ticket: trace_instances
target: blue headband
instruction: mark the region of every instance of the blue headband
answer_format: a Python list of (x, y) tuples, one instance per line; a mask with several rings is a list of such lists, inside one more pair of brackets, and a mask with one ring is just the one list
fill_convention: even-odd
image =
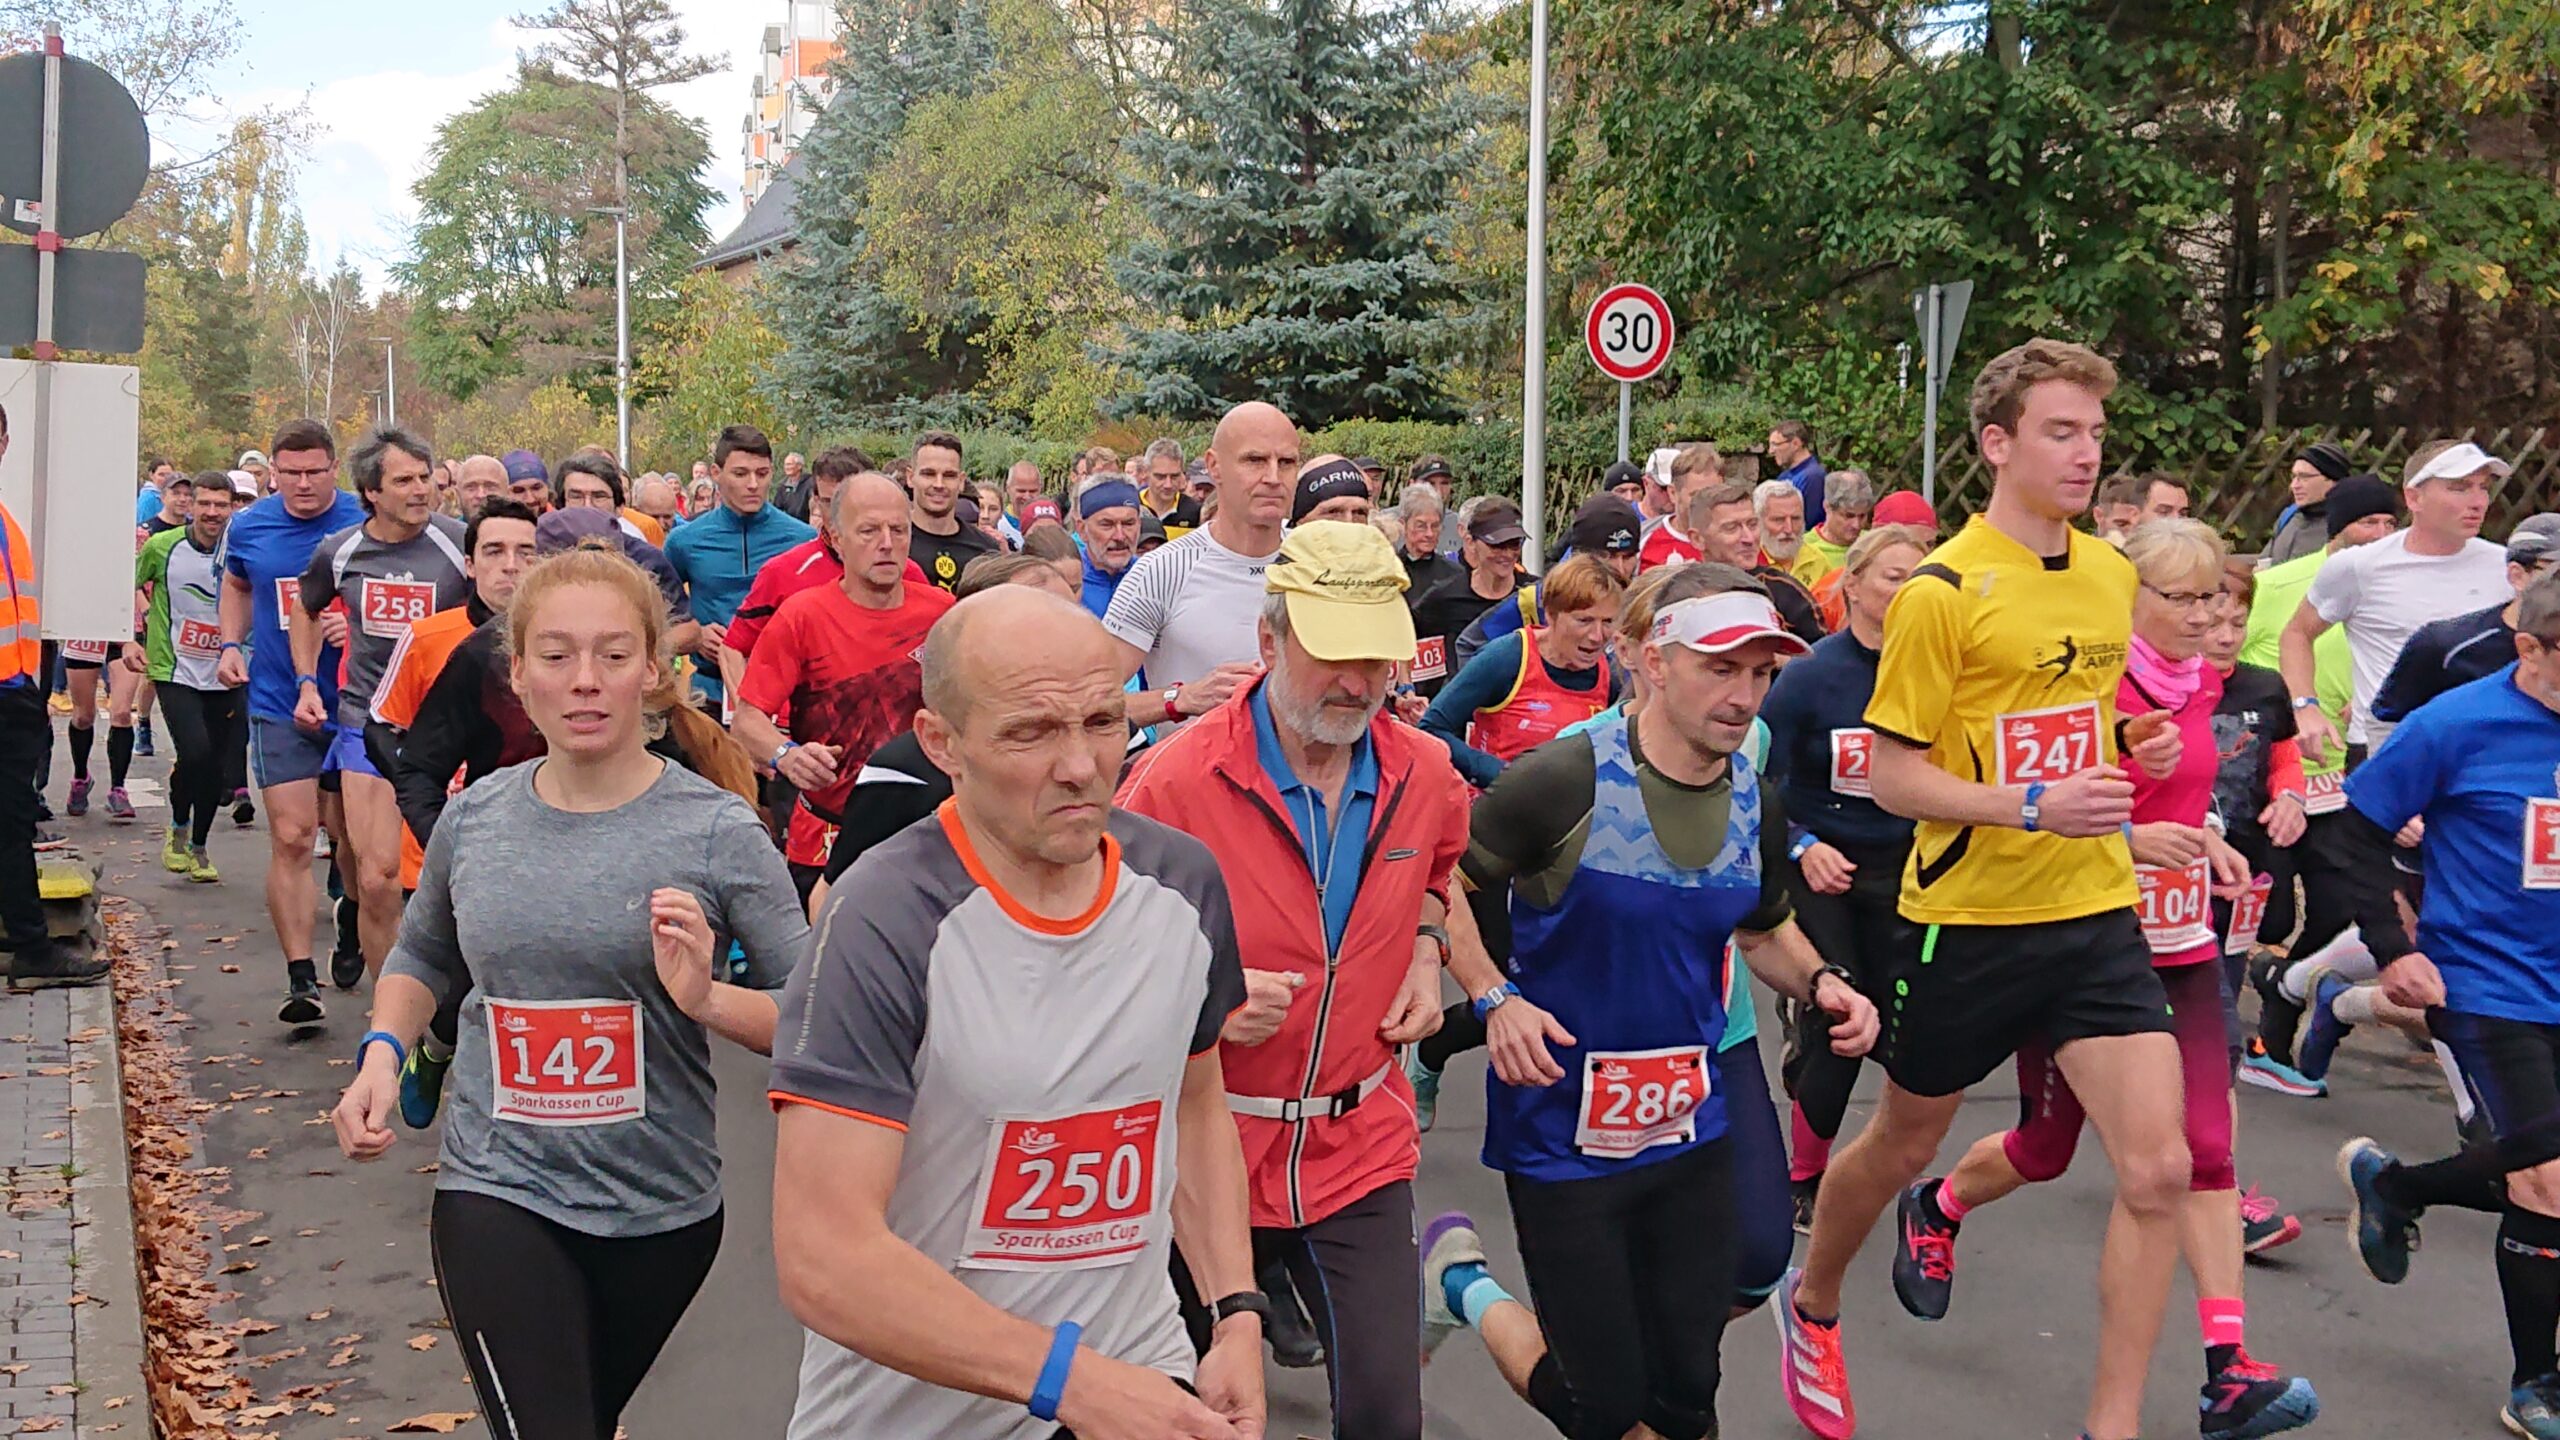
[(1123, 479), (1116, 478), (1097, 483), (1086, 489), (1077, 499), (1077, 511), (1080, 518), (1091, 518), (1102, 510), (1114, 508), (1138, 508), (1140, 504), (1139, 492), (1135, 485)]

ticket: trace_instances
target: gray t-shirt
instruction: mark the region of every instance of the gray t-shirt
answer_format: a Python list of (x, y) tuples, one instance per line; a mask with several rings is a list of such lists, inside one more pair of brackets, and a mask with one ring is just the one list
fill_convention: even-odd
[(649, 894), (661, 885), (685, 889), (701, 900), (721, 956), (735, 936), (748, 958), (747, 986), (778, 990), (806, 948), (808, 930), (789, 875), (761, 823), (743, 800), (672, 763), (642, 795), (609, 813), (559, 811), (534, 794), (537, 759), (498, 771), (452, 798), (434, 832), (386, 972), (415, 978), (441, 997), (469, 985), (448, 1093), (438, 1187), (502, 1198), (578, 1232), (606, 1237), (658, 1234), (707, 1218), (721, 1204), (708, 1033), (674, 1006), (657, 976), (649, 930)]
[[(1195, 1367), (1168, 1276), (1178, 1100), (1188, 1059), (1210, 1048), (1244, 991), (1228, 897), (1212, 854), (1196, 839), (1141, 816), (1114, 813), (1105, 888), (1086, 915), (1061, 923), (1030, 915), (986, 876), (950, 805), (865, 853), (831, 891), (810, 960), (791, 980), (776, 1035), (772, 1098), (904, 1130), (904, 1148), (886, 1218), (891, 1231), (996, 1307), (1044, 1326), (1080, 1320), (1087, 1348), (1188, 1381)], [(1056, 1430), (1019, 1406), (929, 1384), (869, 1361), (812, 1332), (804, 1347), (792, 1440), (855, 1435), (968, 1436), (975, 1440), (1043, 1440)]]
[(369, 715), (371, 698), (391, 655), (413, 623), (437, 611), (465, 603), (474, 589), (464, 570), (464, 525), (452, 517), (434, 514), (420, 534), (396, 545), (373, 538), (361, 523), (323, 539), (301, 581), (300, 602), (315, 617), (343, 597), (348, 623), (345, 679), (339, 690), (339, 724), (361, 729)]

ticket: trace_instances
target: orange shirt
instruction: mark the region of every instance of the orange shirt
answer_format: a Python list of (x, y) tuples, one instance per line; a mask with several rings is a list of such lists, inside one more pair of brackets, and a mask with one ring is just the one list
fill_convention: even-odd
[[(389, 657), (370, 709), (374, 719), (405, 729), (414, 722), (426, 696), (452, 654), (477, 628), (468, 603), (436, 612), (414, 624)], [(403, 888), (415, 890), (423, 862), (423, 848), (405, 824), (401, 827)]]

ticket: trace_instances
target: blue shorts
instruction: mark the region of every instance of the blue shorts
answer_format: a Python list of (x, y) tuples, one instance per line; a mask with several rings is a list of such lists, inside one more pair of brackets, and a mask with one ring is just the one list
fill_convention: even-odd
[(328, 725), (317, 731), (305, 731), (288, 719), (276, 719), (252, 713), (249, 717), (249, 754), (252, 783), (261, 789), (318, 780), (324, 771), (336, 728)]
[(384, 778), (374, 763), (366, 747), (363, 732), (358, 728), (340, 725), (335, 727), (326, 755), (324, 773), (331, 774), (352, 773), (379, 779)]

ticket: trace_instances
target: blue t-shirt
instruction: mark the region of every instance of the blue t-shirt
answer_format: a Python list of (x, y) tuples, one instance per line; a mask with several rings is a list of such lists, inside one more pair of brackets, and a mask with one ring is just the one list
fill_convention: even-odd
[(1265, 686), (1257, 681), (1249, 703), (1256, 736), (1258, 760), (1279, 791), (1321, 901), (1328, 952), (1338, 950), (1357, 897), (1360, 860), (1369, 835), (1379, 781), (1375, 751), (1366, 731), (1355, 744), (1337, 816), (1330, 816), (1324, 795), (1296, 777), (1279, 745)]
[(1808, 455), (1805, 459), (1779, 473), (1776, 478), (1787, 481), (1796, 487), (1802, 497), (1805, 529), (1810, 530), (1822, 524), (1827, 516), (1824, 493), (1828, 472), (1823, 462), (1816, 456)]
[[(247, 644), (249, 655), (249, 711), (253, 715), (276, 721), (290, 721), (298, 694), (285, 611), (279, 604), (280, 596), (297, 589), (319, 543), (329, 535), (363, 523), (366, 514), (356, 496), (340, 489), (327, 510), (305, 520), (289, 514), (280, 496), (261, 498), (229, 522), (222, 544), (222, 568), (248, 585), (252, 599), (252, 618)], [(316, 670), (324, 704), (331, 715), (336, 711), (340, 649), (324, 645)]]
[(2421, 850), (2427, 881), (2415, 942), (2442, 972), (2449, 1010), (2544, 1025), (2560, 1022), (2560, 713), (2520, 690), (2512, 663), (2495, 675), (2458, 687), (2416, 710), (2346, 781), (2347, 799), (2360, 813), (2387, 832), (2420, 815), (2427, 822)]
[(158, 486), (146, 483), (138, 493), (135, 511), (135, 524), (139, 526), (147, 524), (161, 513), (163, 505), (163, 495)]
[[(735, 616), (759, 568), (783, 552), (816, 537), (816, 530), (768, 503), (748, 517), (722, 504), (698, 516), (668, 537), (664, 556), (689, 591), (694, 620), (726, 626)], [(723, 690), (715, 667), (697, 667), (694, 679), (696, 687), (709, 697), (718, 698)]]

